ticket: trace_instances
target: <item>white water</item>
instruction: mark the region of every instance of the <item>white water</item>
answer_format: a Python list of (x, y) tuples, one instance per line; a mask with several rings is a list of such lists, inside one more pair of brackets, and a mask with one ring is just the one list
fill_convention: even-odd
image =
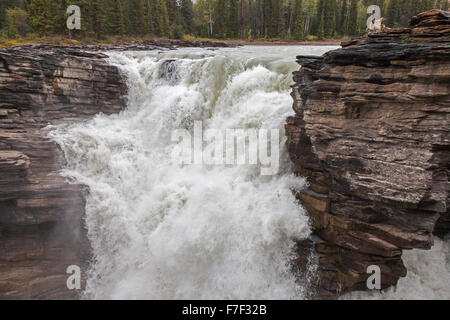
[(385, 290), (381, 292), (355, 292), (345, 295), (343, 299), (371, 299), (402, 300), (450, 300), (450, 239), (442, 240), (436, 237), (434, 247), (430, 250), (421, 250), (417, 249), (403, 252), (403, 260), (408, 270), (407, 276), (400, 279), (396, 287)]
[[(300, 188), (303, 182), (290, 174), (289, 162), (284, 151), (284, 140), (280, 142), (283, 152), (280, 175), (262, 178), (258, 166), (219, 167), (179, 166), (172, 161), (171, 154), (175, 144), (171, 142), (172, 130), (179, 128), (192, 128), (193, 120), (203, 120), (205, 129), (246, 128), (283, 128), (286, 116), (292, 113), (289, 89), (292, 79), (291, 73), (296, 69), (295, 56), (302, 53), (321, 54), (330, 49), (326, 47), (247, 47), (236, 49), (207, 50), (191, 49), (166, 52), (112, 53), (110, 62), (119, 67), (127, 78), (130, 91), (128, 108), (118, 115), (100, 116), (86, 123), (60, 127), (51, 134), (62, 147), (68, 160), (68, 170), (64, 173), (90, 186), (86, 221), (95, 259), (90, 271), (86, 293), (87, 298), (163, 299), (258, 298), (303, 298), (303, 285), (296, 284), (288, 266), (294, 239), (306, 238), (310, 232), (308, 219), (293, 197), (291, 187)], [(160, 77), (166, 61), (171, 58), (177, 59), (171, 67), (173, 72)]]
[[(257, 166), (216, 167), (187, 166), (181, 167), (172, 161), (171, 154), (175, 144), (171, 140), (172, 131), (181, 128), (192, 129), (194, 120), (202, 120), (205, 129), (248, 128), (279, 128), (283, 138), (285, 118), (293, 114), (290, 94), (291, 72), (299, 68), (294, 59), (299, 54), (320, 55), (334, 47), (275, 47), (249, 46), (216, 50), (192, 49), (159, 52), (111, 53), (110, 63), (119, 67), (128, 80), (129, 98), (127, 109), (117, 115), (100, 115), (87, 122), (57, 127), (50, 135), (61, 145), (68, 161), (68, 168), (62, 173), (90, 186), (90, 194), (87, 200), (86, 222), (94, 256), (85, 293), (85, 298), (102, 299), (301, 299), (306, 297), (307, 281), (297, 282), (289, 267), (294, 240), (309, 237), (310, 229), (307, 217), (292, 195), (291, 188), (301, 189), (304, 181), (293, 177), (284, 146), (285, 140), (280, 141), (281, 159), (279, 175), (263, 178)], [(176, 59), (170, 65), (167, 59)]]

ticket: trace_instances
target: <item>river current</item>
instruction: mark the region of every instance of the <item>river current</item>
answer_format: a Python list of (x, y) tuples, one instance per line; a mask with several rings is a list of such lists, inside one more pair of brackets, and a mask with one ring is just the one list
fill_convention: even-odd
[[(67, 167), (62, 174), (89, 186), (86, 213), (86, 225), (93, 250), (93, 256), (84, 297), (90, 299), (303, 299), (308, 297), (308, 277), (297, 281), (290, 266), (295, 240), (308, 238), (311, 231), (308, 218), (290, 190), (303, 188), (304, 180), (294, 177), (285, 147), (284, 126), (286, 117), (293, 114), (290, 93), (293, 71), (298, 69), (295, 59), (296, 55), (320, 55), (337, 47), (319, 46), (245, 46), (213, 50), (193, 48), (170, 51), (128, 52), (109, 52), (109, 62), (118, 67), (126, 79), (129, 90), (127, 108), (116, 115), (99, 115), (90, 121), (54, 127), (49, 135), (63, 148), (67, 161)], [(260, 165), (180, 165), (173, 156), (173, 150), (180, 143), (171, 136), (176, 129), (192, 131), (195, 123), (201, 121), (204, 130), (249, 129), (279, 129), (280, 162), (278, 174), (266, 176), (260, 174)], [(449, 242), (438, 241), (432, 251), (414, 251), (405, 253), (409, 275), (395, 288), (383, 293), (354, 293), (344, 298), (450, 298)]]

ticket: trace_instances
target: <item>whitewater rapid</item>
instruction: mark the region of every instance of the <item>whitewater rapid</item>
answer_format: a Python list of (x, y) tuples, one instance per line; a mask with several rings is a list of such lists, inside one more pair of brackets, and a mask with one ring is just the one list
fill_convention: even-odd
[[(86, 225), (93, 250), (93, 260), (90, 267), (84, 297), (91, 299), (302, 299), (307, 297), (308, 279), (297, 281), (290, 267), (295, 239), (305, 239), (311, 234), (309, 220), (292, 193), (292, 189), (301, 189), (305, 183), (302, 179), (294, 177), (285, 148), (284, 125), (286, 117), (293, 114), (290, 93), (293, 71), (299, 69), (294, 57), (301, 54), (319, 55), (336, 47), (314, 46), (246, 46), (213, 50), (195, 48), (166, 51), (109, 53), (109, 62), (118, 67), (127, 80), (129, 90), (127, 108), (117, 115), (99, 115), (90, 121), (53, 127), (50, 136), (61, 146), (67, 160), (67, 167), (62, 174), (89, 186), (86, 210)], [(204, 129), (280, 129), (280, 169), (277, 175), (261, 176), (259, 165), (221, 166), (180, 165), (173, 159), (172, 152), (178, 143), (172, 141), (172, 133), (178, 129), (193, 130), (195, 121), (202, 121)]]

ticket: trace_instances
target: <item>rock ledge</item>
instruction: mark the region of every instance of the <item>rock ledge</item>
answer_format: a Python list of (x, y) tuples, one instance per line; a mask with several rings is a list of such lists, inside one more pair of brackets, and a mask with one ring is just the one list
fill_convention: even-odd
[(343, 43), (343, 48), (329, 52), (322, 57), (298, 56), (298, 63), (303, 67), (294, 74), (293, 95), (295, 116), (288, 118), (286, 127), (289, 153), (297, 168), (296, 174), (308, 178), (309, 188), (296, 195), (311, 216), (315, 232), (321, 240), (315, 243), (305, 242), (299, 244), (300, 253), (313, 245), (318, 261), (318, 281), (319, 297), (332, 297), (351, 290), (366, 290), (367, 266), (377, 265), (381, 268), (383, 288), (395, 285), (400, 277), (404, 277), (407, 271), (401, 259), (402, 250), (415, 248), (430, 249), (433, 245), (433, 234), (443, 236), (450, 230), (449, 209), (450, 107), (450, 13), (436, 10), (419, 14), (411, 20), (411, 28), (370, 34), (363, 38)]

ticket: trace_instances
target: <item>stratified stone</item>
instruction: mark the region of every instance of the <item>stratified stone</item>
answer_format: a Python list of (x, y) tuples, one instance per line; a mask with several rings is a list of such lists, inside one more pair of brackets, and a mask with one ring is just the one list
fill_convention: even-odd
[(118, 112), (125, 107), (126, 86), (117, 69), (107, 64), (104, 54), (65, 50), (61, 47), (55, 48), (13, 48), (0, 51), (0, 299), (24, 298), (29, 299), (78, 299), (80, 291), (69, 291), (66, 285), (68, 266), (79, 265), (85, 273), (90, 251), (83, 220), (85, 209), (84, 186), (69, 183), (58, 174), (65, 162), (57, 145), (48, 139), (42, 128), (53, 123), (86, 119), (100, 112), (107, 114)]
[(78, 265), (86, 275), (90, 249), (84, 226), (85, 200), (86, 186), (69, 183), (58, 174), (64, 165), (63, 155), (56, 144), (47, 138), (43, 128), (50, 124), (88, 119), (99, 113), (110, 114), (119, 112), (125, 107), (126, 83), (116, 67), (108, 65), (104, 51), (175, 49), (181, 47), (227, 47), (234, 46), (220, 42), (170, 40), (148, 40), (141, 42), (125, 42), (112, 45), (92, 46), (62, 46), (43, 44), (0, 49), (0, 298), (41, 299), (68, 299), (79, 298), (80, 291), (69, 291), (65, 283), (69, 276), (66, 272), (68, 266)]
[(382, 271), (382, 288), (393, 285), (406, 274), (401, 258), (402, 250), (415, 248), (430, 249), (433, 245), (433, 233), (442, 236), (449, 232), (450, 84), (450, 13), (437, 10), (423, 13), (412, 19), (410, 28), (388, 30), (343, 43), (343, 48), (329, 52), (321, 57), (299, 56), (300, 70), (294, 73), (293, 96), (295, 116), (289, 117), (286, 124), (287, 146), (297, 174), (307, 178), (311, 189), (300, 192), (297, 196), (309, 213), (315, 232), (324, 242), (317, 245), (319, 283), (317, 292), (327, 298), (348, 291), (366, 289), (367, 267), (373, 264), (379, 265)]

